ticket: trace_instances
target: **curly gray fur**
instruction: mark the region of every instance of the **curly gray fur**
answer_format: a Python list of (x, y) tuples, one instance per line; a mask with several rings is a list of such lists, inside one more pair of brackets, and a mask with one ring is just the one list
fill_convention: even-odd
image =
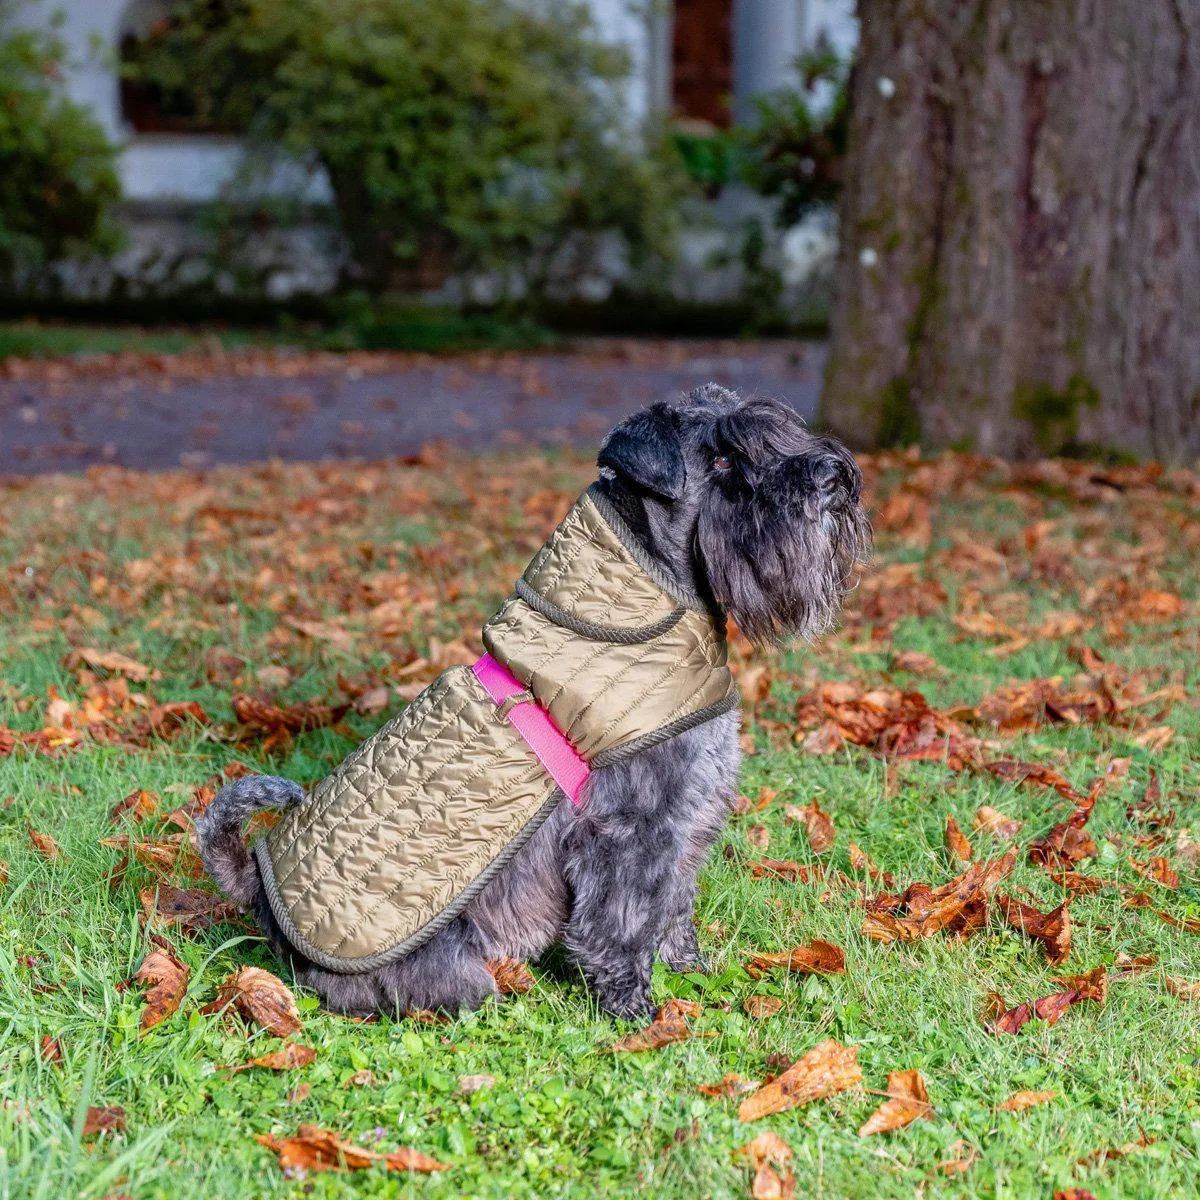
[[(446, 928), (409, 955), (374, 972), (343, 976), (318, 967), (291, 946), (278, 927), (241, 834), (245, 819), (260, 807), (292, 805), (303, 796), (296, 784), (267, 777), (240, 780), (221, 791), (197, 826), (204, 865), (228, 896), (253, 909), (279, 955), (292, 962), (298, 981), (320, 993), (328, 1008), (354, 1014), (476, 1007), (496, 990), (485, 961), (502, 956), (533, 958), (560, 942), (582, 969), (603, 1008), (621, 1017), (642, 1018), (651, 1011), (650, 980), (654, 955), (678, 971), (702, 966), (693, 920), (696, 877), (729, 816), (739, 765), (738, 716), (726, 713), (616, 764), (592, 771), (577, 811), (566, 799), (488, 886)], [(870, 530), (861, 507), (861, 473), (841, 443), (808, 434), (793, 409), (770, 399), (747, 400), (711, 384), (675, 405), (655, 404), (614, 428), (599, 453), (601, 488), (661, 574), (703, 597), (759, 642), (813, 636), (834, 619), (855, 568), (869, 550)]]

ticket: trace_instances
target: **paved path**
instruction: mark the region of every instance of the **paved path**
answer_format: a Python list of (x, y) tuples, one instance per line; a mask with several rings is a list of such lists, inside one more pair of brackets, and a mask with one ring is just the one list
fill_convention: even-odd
[(0, 474), (80, 470), (99, 462), (149, 469), (282, 459), (355, 458), (377, 459), (415, 454), (424, 444), (444, 440), (475, 449), (532, 442), (594, 445), (619, 418), (643, 404), (712, 380), (746, 392), (759, 391), (784, 398), (809, 418), (815, 410), (826, 354), (824, 344), (808, 342), (641, 342), (616, 340), (580, 343), (571, 353), (481, 354), (439, 359), (417, 355), (311, 355), (177, 360), (99, 360), (90, 364), (43, 364), (0, 378)]

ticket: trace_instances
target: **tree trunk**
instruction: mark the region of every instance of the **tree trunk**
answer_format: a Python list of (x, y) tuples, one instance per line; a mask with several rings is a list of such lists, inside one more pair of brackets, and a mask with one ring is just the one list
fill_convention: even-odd
[(850, 143), (841, 213), (841, 250), (823, 414), (832, 429), (860, 445), (912, 442), (1012, 456), (1101, 448), (1178, 460), (1200, 454), (1200, 0), (859, 0), (861, 45), (852, 83)]

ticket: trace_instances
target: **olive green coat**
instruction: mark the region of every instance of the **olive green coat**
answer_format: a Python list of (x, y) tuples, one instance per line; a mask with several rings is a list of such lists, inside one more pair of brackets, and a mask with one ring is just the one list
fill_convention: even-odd
[[(563, 796), (561, 791), (467, 666), (450, 668), (362, 746), (255, 845), (271, 908), (292, 944), (319, 965), (345, 974), (372, 970), (415, 949), (450, 921), (527, 840)], [(581, 496), (525, 571), (513, 594), (483, 628), (484, 646), (529, 690), (592, 769), (620, 760), (737, 706), (737, 693), (728, 670), (723, 626), (699, 599), (660, 575), (598, 489)]]

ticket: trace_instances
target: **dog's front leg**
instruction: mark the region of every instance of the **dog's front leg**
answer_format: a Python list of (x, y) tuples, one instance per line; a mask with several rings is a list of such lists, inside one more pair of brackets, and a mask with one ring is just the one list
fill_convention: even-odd
[(652, 1013), (650, 986), (653, 957), (670, 918), (685, 840), (672, 823), (661, 789), (666, 780), (642, 762), (653, 750), (636, 760), (593, 773), (583, 807), (566, 839), (565, 875), (573, 897), (563, 941), (581, 967), (602, 1006), (615, 1015), (632, 1019), (643, 1018)]
[(739, 758), (738, 739), (739, 723), (737, 715), (726, 714), (676, 739), (678, 746), (670, 747), (676, 761), (677, 775), (675, 811), (677, 823), (689, 829), (670, 906), (671, 915), (658, 950), (660, 959), (674, 972), (707, 971), (708, 965), (699, 947), (694, 916), (698, 875), (727, 822), (734, 797)]

